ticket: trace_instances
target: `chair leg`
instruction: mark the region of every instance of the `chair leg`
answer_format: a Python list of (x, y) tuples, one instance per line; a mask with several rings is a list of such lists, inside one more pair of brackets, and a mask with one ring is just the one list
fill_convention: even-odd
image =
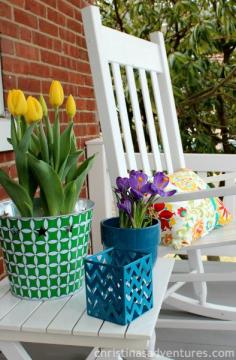
[(1, 341), (0, 342), (0, 349), (6, 358), (8, 360), (32, 360), (32, 359), (28, 354), (23, 347), (19, 342)]
[[(187, 251), (189, 268), (191, 271), (195, 270), (199, 273), (204, 273), (204, 268), (201, 256), (201, 250), (197, 249), (198, 250), (191, 250)], [(205, 305), (207, 300), (207, 286), (206, 282), (194, 282), (193, 285), (195, 293), (201, 305)]]

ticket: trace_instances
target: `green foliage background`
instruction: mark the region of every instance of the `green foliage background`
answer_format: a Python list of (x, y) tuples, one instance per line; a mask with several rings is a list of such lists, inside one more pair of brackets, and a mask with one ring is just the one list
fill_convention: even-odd
[(183, 145), (185, 152), (199, 152), (212, 153), (216, 152), (231, 153), (236, 153), (236, 146), (231, 145), (234, 140), (236, 145), (236, 18), (236, 0), (119, 0), (96, 0), (101, 11), (104, 25), (132, 34), (141, 38), (148, 39), (151, 32), (162, 30), (165, 34), (165, 40), (168, 56)]

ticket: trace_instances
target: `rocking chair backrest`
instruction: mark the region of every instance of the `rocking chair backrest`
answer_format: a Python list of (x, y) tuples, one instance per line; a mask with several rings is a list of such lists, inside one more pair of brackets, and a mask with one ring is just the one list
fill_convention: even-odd
[[(172, 88), (164, 42), (162, 32), (151, 33), (151, 42), (134, 37), (101, 25), (99, 7), (90, 6), (82, 10), (85, 32), (96, 97), (98, 110), (112, 184), (117, 176), (126, 176), (129, 169), (141, 169), (150, 175), (155, 171), (163, 170), (160, 154), (160, 145), (157, 138), (162, 138), (162, 147), (165, 154), (166, 166), (168, 172), (184, 167), (185, 165)], [(159, 128), (156, 126), (155, 120), (155, 112), (158, 117)], [(141, 162), (137, 160), (136, 152), (140, 153)], [(143, 127), (144, 117), (147, 127)], [(158, 128), (161, 136), (157, 136)], [(140, 110), (143, 105), (143, 112)]]

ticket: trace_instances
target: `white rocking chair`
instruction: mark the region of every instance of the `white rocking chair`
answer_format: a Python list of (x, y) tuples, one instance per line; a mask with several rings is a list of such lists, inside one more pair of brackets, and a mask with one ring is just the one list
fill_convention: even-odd
[[(116, 176), (126, 176), (129, 169), (143, 169), (146, 173), (151, 174), (153, 170), (159, 171), (166, 170), (170, 173), (186, 166), (182, 146), (164, 42), (162, 32), (151, 33), (151, 41), (146, 41), (106, 27), (101, 24), (99, 9), (93, 6), (89, 6), (82, 11), (85, 32), (95, 91), (99, 116), (111, 183), (115, 184)], [(176, 283), (169, 288), (166, 299), (166, 303), (178, 309), (203, 316), (223, 320), (236, 320), (236, 308), (214, 304), (207, 302), (207, 281), (236, 281), (236, 272), (226, 273), (205, 273), (201, 256), (202, 252), (218, 247), (222, 249), (231, 245), (236, 254), (236, 224), (232, 223), (220, 229), (215, 230), (190, 246), (180, 252), (188, 255), (189, 273), (173, 274), (171, 281)], [(232, 179), (232, 186), (219, 187), (183, 194), (178, 194), (168, 199), (169, 202), (203, 198), (215, 196), (227, 196), (236, 194), (236, 186)], [(135, 154), (127, 108), (126, 97), (123, 81), (124, 75), (126, 77), (135, 125), (135, 128), (140, 154)], [(148, 127), (152, 153), (148, 154), (142, 121), (135, 77), (138, 74)], [(165, 160), (160, 153), (156, 133), (148, 81), (149, 76), (158, 115)], [(193, 282), (196, 299), (184, 296), (175, 292), (187, 282)], [(236, 173), (232, 173), (204, 179), (209, 183), (236, 178)], [(234, 330), (236, 322), (216, 321), (220, 328), (227, 328), (227, 323), (231, 323), (231, 330), (234, 323)], [(160, 251), (161, 255), (174, 252), (171, 248), (162, 247)], [(100, 178), (102, 169), (97, 168), (96, 181)], [(105, 214), (98, 214), (100, 220)], [(170, 320), (167, 326), (171, 326)], [(98, 209), (101, 204), (97, 203)], [(203, 328), (205, 324), (203, 319)]]

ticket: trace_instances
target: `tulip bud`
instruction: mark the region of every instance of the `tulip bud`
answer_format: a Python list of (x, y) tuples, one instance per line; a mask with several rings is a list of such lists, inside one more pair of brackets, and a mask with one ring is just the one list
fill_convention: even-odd
[(24, 93), (21, 90), (17, 89), (18, 90), (15, 89), (11, 90), (10, 90), (8, 94), (7, 101), (8, 111), (14, 116), (16, 116), (25, 115), (27, 111), (27, 104)]
[(61, 106), (64, 101), (64, 92), (61, 84), (59, 81), (53, 80), (50, 86), (49, 95), (49, 101), (52, 106), (56, 108), (60, 106)]
[(72, 95), (69, 95), (69, 96), (66, 103), (66, 112), (70, 119), (73, 119), (76, 113), (76, 104), (74, 99)]
[(27, 103), (28, 107), (27, 114), (26, 112), (25, 116), (27, 123), (30, 123), (38, 121), (42, 119), (43, 113), (42, 107), (38, 100), (35, 98), (31, 96), (30, 95), (27, 99)]
[(46, 102), (43, 96), (44, 95), (40, 95), (39, 100), (39, 102), (42, 108), (43, 114), (46, 118), (48, 115), (48, 110)]

